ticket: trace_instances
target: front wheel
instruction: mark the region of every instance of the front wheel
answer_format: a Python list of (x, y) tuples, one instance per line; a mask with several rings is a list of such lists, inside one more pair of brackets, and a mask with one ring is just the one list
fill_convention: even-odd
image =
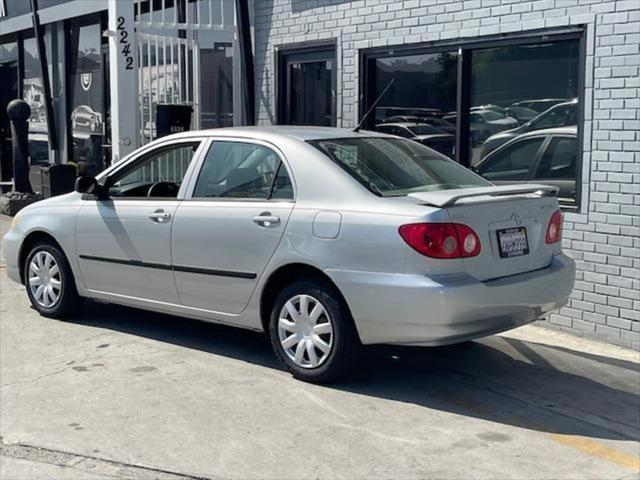
[(355, 362), (361, 350), (361, 345), (352, 319), (347, 307), (335, 289), (315, 280), (302, 280), (291, 284), (282, 290), (274, 303), (271, 314), (269, 328), (270, 339), (274, 350), (281, 363), (298, 379), (316, 383), (322, 383), (332, 381), (345, 374)]
[(43, 316), (55, 318), (67, 318), (73, 315), (82, 305), (82, 298), (78, 295), (72, 271), (64, 254), (57, 245), (49, 242), (43, 242), (35, 245), (28, 254), (24, 266), (24, 276), (27, 293), (30, 301), (35, 310)]

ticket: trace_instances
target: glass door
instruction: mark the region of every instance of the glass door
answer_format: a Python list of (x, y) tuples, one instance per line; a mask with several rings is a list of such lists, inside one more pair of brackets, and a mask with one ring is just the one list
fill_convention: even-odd
[(336, 126), (336, 54), (334, 46), (325, 47), (298, 48), (281, 52), (279, 62), (280, 75), (279, 96), (279, 124), (305, 125)]

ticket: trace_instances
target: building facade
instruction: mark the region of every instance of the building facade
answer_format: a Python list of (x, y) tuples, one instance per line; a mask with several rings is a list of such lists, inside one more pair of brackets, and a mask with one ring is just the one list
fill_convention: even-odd
[[(569, 305), (546, 320), (548, 326), (640, 350), (640, 5), (634, 0), (257, 0), (252, 4), (258, 124), (308, 124), (351, 127), (356, 125), (410, 137), (444, 153), (496, 183), (532, 181), (557, 185), (565, 217), (564, 248), (578, 262), (577, 282)], [(244, 123), (240, 117), (241, 89), (233, 0), (138, 0), (133, 4), (132, 60), (135, 71), (135, 102), (120, 102), (118, 117), (136, 118), (129, 149), (155, 137), (155, 108), (159, 102), (192, 105), (194, 129)], [(66, 150), (60, 154), (65, 161), (95, 157), (97, 141), (84, 146), (81, 140), (101, 134), (109, 145), (110, 104), (127, 90), (111, 81), (113, 39), (105, 31), (117, 34), (119, 14), (109, 11), (110, 0), (71, 0), (62, 17), (61, 0), (41, 0), (52, 74), (52, 84)], [(0, 73), (16, 94), (22, 95), (35, 110), (31, 138), (35, 144), (45, 127), (38, 102), (41, 95), (28, 12), (12, 15), (13, 0), (8, 0), (6, 19), (0, 19)], [(32, 162), (51, 161), (51, 151), (33, 146)], [(125, 70), (127, 60), (115, 58)]]
[[(349, 127), (355, 126), (392, 79), (396, 79), (364, 124), (371, 129), (389, 122), (402, 129), (412, 120), (437, 126), (441, 119), (448, 121), (455, 147), (450, 155), (495, 181), (533, 181), (559, 184), (565, 213), (564, 248), (578, 262), (577, 283), (568, 306), (548, 319), (548, 326), (630, 347), (640, 349), (640, 3), (622, 0), (355, 0), (262, 0), (255, 5), (257, 95), (259, 123), (316, 123)], [(555, 107), (538, 125), (539, 129), (561, 126), (559, 134), (517, 142), (510, 150), (483, 161), (487, 140), (501, 140), (495, 133), (505, 128), (505, 117), (517, 120), (507, 127), (522, 125), (550, 107)], [(542, 156), (534, 173), (532, 163), (537, 156)]]

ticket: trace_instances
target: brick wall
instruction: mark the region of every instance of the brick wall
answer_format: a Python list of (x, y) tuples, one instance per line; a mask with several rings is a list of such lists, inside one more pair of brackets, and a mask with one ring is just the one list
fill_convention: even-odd
[(358, 51), (365, 48), (474, 37), (576, 25), (586, 25), (585, 113), (581, 212), (565, 215), (565, 250), (578, 262), (577, 281), (569, 305), (548, 319), (549, 326), (640, 350), (640, 2), (636, 0), (404, 0), (255, 0), (257, 109), (260, 124), (274, 123), (276, 109), (274, 88), (275, 52), (278, 47), (292, 43), (331, 39), (337, 42), (338, 81), (337, 88), (337, 117), (339, 126), (352, 127), (357, 117), (357, 100), (359, 96)]

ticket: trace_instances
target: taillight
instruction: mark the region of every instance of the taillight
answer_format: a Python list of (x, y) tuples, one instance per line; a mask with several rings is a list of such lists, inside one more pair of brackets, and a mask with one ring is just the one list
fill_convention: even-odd
[(480, 239), (474, 231), (466, 225), (451, 223), (416, 223), (403, 225), (399, 229), (399, 233), (406, 243), (421, 254), (434, 258), (450, 259), (477, 256), (481, 250)]
[(560, 210), (557, 210), (551, 217), (547, 227), (546, 235), (545, 240), (547, 244), (552, 244), (557, 242), (561, 240), (562, 236), (562, 232), (563, 216)]

